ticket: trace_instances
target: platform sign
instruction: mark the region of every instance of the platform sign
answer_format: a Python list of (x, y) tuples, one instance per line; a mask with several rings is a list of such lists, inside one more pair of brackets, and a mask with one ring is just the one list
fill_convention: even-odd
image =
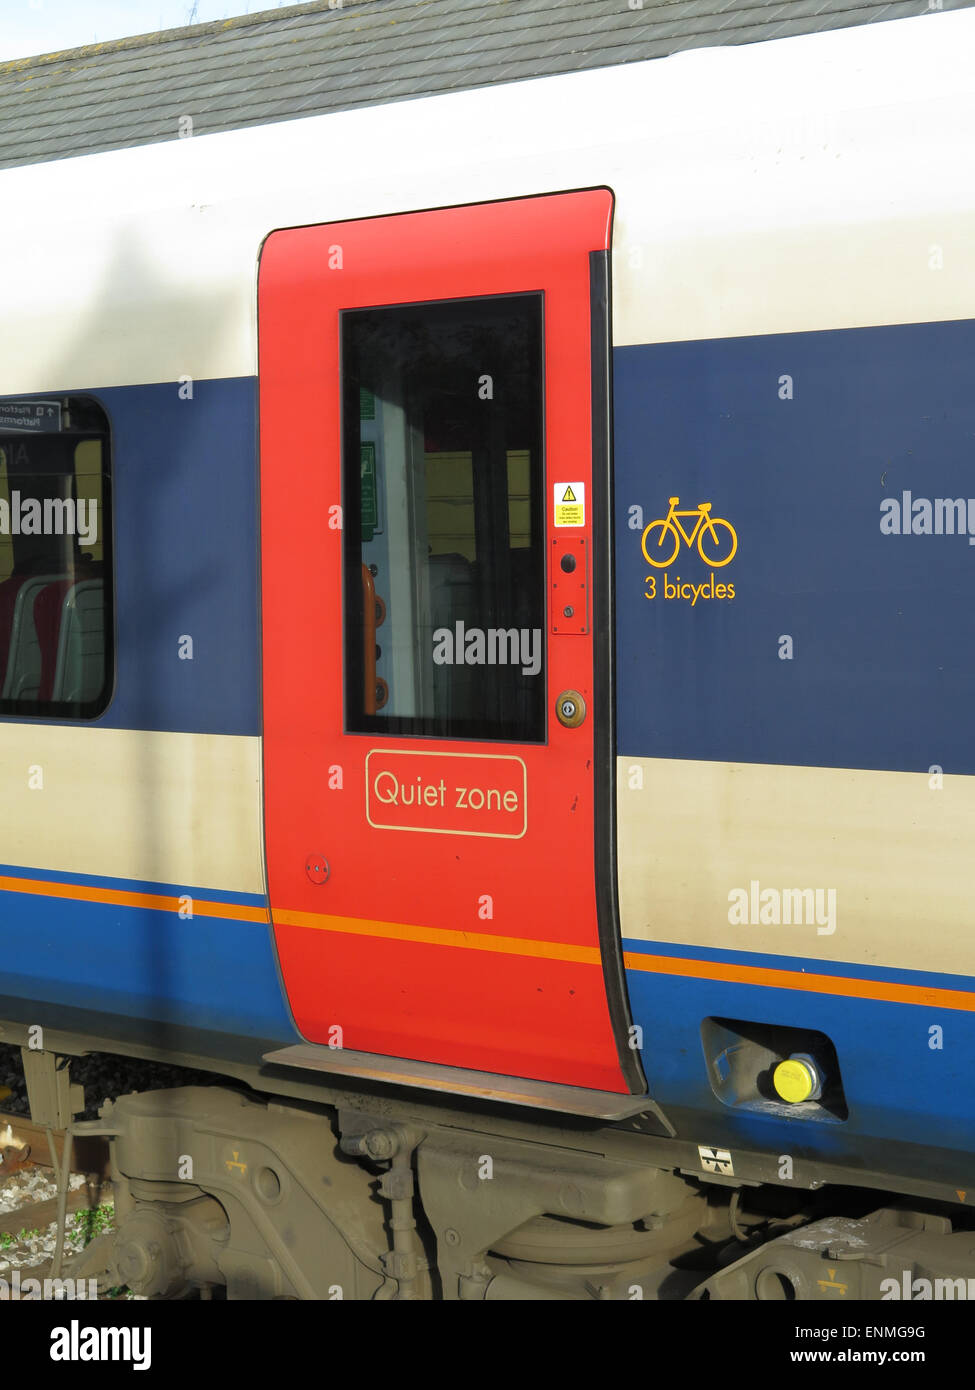
[(61, 407), (60, 402), (32, 400), (26, 401), (0, 400), (0, 432), (39, 433), (59, 433), (61, 429)]

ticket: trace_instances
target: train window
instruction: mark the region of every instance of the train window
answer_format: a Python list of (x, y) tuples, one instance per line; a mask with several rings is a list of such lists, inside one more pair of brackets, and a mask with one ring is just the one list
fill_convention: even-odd
[(545, 737), (544, 562), (542, 483), (542, 295), (524, 294), (343, 312), (342, 319), (347, 726), (351, 731), (433, 735), (441, 737), (541, 741)]
[(111, 692), (113, 641), (109, 498), (110, 455), (108, 422), (102, 409), (86, 396), (0, 399), (0, 716), (45, 716), (63, 719), (93, 719), (105, 709)]

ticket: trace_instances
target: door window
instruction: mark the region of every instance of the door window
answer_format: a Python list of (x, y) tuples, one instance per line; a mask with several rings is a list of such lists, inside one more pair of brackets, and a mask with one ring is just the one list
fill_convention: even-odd
[(545, 740), (544, 557), (542, 486), (542, 295), (526, 294), (343, 312), (342, 319), (346, 660), (346, 725), (350, 731), (538, 742)]

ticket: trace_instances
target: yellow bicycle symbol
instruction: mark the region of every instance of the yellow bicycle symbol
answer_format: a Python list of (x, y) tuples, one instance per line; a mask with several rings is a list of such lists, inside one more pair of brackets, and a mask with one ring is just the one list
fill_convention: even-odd
[[(641, 543), (643, 553), (649, 565), (663, 569), (674, 563), (680, 550), (681, 537), (690, 549), (697, 538), (697, 547), (702, 560), (711, 567), (718, 568), (728, 564), (736, 553), (738, 541), (736, 532), (728, 521), (710, 516), (711, 502), (702, 503), (694, 510), (676, 510), (680, 497), (670, 497), (667, 518), (654, 520), (644, 529)], [(705, 536), (710, 536), (719, 554), (726, 543), (718, 534), (720, 527), (730, 534), (730, 551), (721, 558), (710, 558), (704, 547)], [(697, 521), (689, 534), (681, 524), (680, 517), (696, 517)], [(666, 557), (660, 558), (668, 535), (673, 539), (673, 548)], [(651, 535), (659, 528), (659, 535), (651, 541)]]

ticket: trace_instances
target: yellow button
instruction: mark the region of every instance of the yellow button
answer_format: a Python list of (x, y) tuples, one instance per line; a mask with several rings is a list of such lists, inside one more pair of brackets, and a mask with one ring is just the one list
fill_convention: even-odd
[(797, 1103), (807, 1100), (816, 1087), (817, 1079), (809, 1065), (794, 1058), (780, 1063), (774, 1068), (773, 1083), (776, 1093), (784, 1100), (791, 1103)]

